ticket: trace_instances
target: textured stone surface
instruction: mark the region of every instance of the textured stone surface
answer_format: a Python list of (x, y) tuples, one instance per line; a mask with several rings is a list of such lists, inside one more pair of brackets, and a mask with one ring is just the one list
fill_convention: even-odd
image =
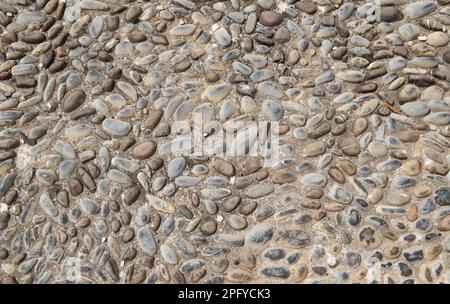
[(390, 283), (450, 283), (450, 184), (449, 1), (386, 0), (374, 1), (306, 0), (194, 1), (0, 0), (0, 283)]

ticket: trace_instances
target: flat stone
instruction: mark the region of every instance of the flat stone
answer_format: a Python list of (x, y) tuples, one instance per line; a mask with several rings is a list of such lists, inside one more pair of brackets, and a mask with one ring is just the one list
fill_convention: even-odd
[(346, 137), (340, 140), (339, 139), (338, 145), (341, 150), (345, 155), (350, 156), (355, 156), (359, 154), (361, 150), (359, 145), (355, 138), (351, 137)]
[(205, 188), (200, 191), (202, 197), (208, 199), (217, 200), (222, 199), (231, 195), (232, 192), (228, 189), (222, 188)]
[(98, 10), (102, 11), (110, 9), (108, 8), (110, 7), (106, 4), (102, 2), (94, 0), (82, 0), (79, 5), (80, 5), (81, 8), (87, 10)]
[(267, 119), (271, 121), (278, 121), (282, 119), (284, 114), (284, 110), (282, 105), (275, 101), (271, 100), (267, 100), (263, 102), (262, 107), (262, 111)]
[(11, 70), (12, 75), (14, 76), (33, 75), (37, 74), (37, 70), (38, 71), (35, 65), (33, 64), (18, 64), (20, 65), (15, 65)]
[(117, 88), (125, 94), (130, 100), (134, 102), (137, 101), (138, 96), (135, 88), (127, 82), (120, 81), (116, 83)]
[(41, 207), (47, 215), (54, 217), (58, 215), (58, 210), (50, 197), (48, 193), (44, 192), (41, 196), (39, 202)]
[(162, 244), (159, 249), (162, 257), (165, 262), (172, 265), (176, 265), (177, 264), (179, 260), (175, 252), (168, 246), (164, 244)]
[[(295, 7), (301, 11), (305, 12), (309, 14), (314, 14), (317, 10), (317, 5), (312, 1), (300, 1), (295, 3)], [(345, 9), (349, 10), (350, 8), (348, 7)]]
[(235, 170), (234, 166), (230, 162), (220, 159), (216, 158), (214, 161), (214, 165), (213, 166), (215, 170), (224, 175), (229, 177), (235, 175)]
[(248, 197), (254, 199), (262, 197), (267, 195), (273, 192), (274, 191), (274, 187), (272, 185), (268, 185), (258, 184), (256, 185), (251, 186), (247, 189), (246, 193)]
[(147, 118), (144, 120), (143, 124), (143, 128), (145, 129), (154, 130), (159, 123), (164, 113), (164, 111), (160, 109), (158, 110), (156, 110), (149, 114)]
[(166, 213), (173, 213), (175, 212), (175, 208), (168, 202), (155, 196), (148, 194), (146, 196), (146, 200), (149, 202), (150, 206), (159, 211)]
[(349, 71), (340, 72), (336, 74), (337, 77), (342, 80), (347, 82), (354, 83), (358, 83), (362, 82), (365, 78), (365, 76), (362, 72), (354, 70), (347, 70)]
[(99, 211), (99, 207), (97, 203), (93, 200), (88, 198), (81, 198), (79, 202), (81, 208), (86, 214), (91, 215), (95, 214)]
[(327, 177), (319, 173), (310, 173), (305, 175), (304, 175), (301, 180), (301, 182), (304, 186), (309, 187), (317, 187), (321, 188), (325, 187), (327, 183)]
[(430, 110), (428, 104), (424, 102), (408, 102), (400, 107), (402, 111), (406, 114), (411, 117), (422, 117), (428, 114)]
[(98, 38), (102, 32), (104, 24), (104, 20), (102, 16), (96, 16), (93, 20), (90, 26), (89, 31), (90, 35), (94, 38)]
[(421, 2), (416, 2), (408, 5), (405, 9), (404, 12), (406, 16), (412, 19), (415, 19), (423, 17), (435, 11), (437, 7), (435, 1), (419, 1)]
[(427, 43), (432, 46), (438, 47), (442, 47), (448, 45), (449, 41), (449, 35), (442, 32), (432, 32), (434, 33), (430, 33), (427, 37)]
[(167, 164), (167, 169), (168, 177), (171, 179), (173, 179), (182, 173), (186, 167), (186, 160), (182, 157), (178, 157), (173, 159)]
[(83, 89), (78, 89), (68, 93), (64, 98), (62, 102), (62, 110), (67, 113), (72, 112), (80, 107), (84, 102), (86, 98), (86, 94)]
[(214, 234), (217, 230), (217, 226), (218, 226), (216, 221), (212, 219), (207, 219), (202, 222), (199, 227), (199, 231), (204, 235), (209, 236)]
[(223, 47), (226, 47), (230, 45), (232, 41), (231, 37), (227, 30), (224, 28), (220, 28), (214, 32), (214, 37), (218, 44)]
[(335, 185), (334, 184), (330, 190), (329, 189), (328, 197), (333, 200), (343, 204), (349, 204), (353, 201), (353, 196), (351, 192), (345, 188), (341, 186)]
[(102, 125), (103, 129), (111, 135), (116, 136), (127, 136), (131, 129), (131, 127), (130, 123), (124, 121), (113, 119), (108, 118), (103, 121)]
[(274, 98), (278, 98), (278, 99), (283, 97), (283, 92), (280, 86), (277, 84), (273, 82), (269, 81), (265, 81), (259, 84), (258, 85), (258, 92), (262, 93), (263, 94)]
[(305, 146), (304, 151), (304, 155), (307, 157), (314, 157), (320, 155), (322, 155), (326, 150), (325, 144), (321, 141), (314, 141), (316, 142), (309, 143)]
[(265, 26), (271, 27), (276, 26), (282, 23), (283, 19), (282, 15), (279, 13), (272, 11), (263, 11), (260, 16), (258, 22)]
[(435, 192), (434, 198), (437, 204), (441, 206), (445, 206), (450, 205), (450, 187), (440, 187), (442, 188), (438, 188)]
[(250, 229), (247, 233), (245, 237), (245, 244), (252, 245), (263, 245), (272, 239), (274, 232), (273, 228), (271, 225), (267, 224), (258, 224)]
[(401, 10), (396, 7), (392, 6), (381, 6), (380, 9), (380, 21), (385, 22), (394, 22), (402, 20), (404, 17), (404, 15)]
[(156, 151), (156, 143), (153, 141), (146, 141), (135, 146), (132, 150), (131, 155), (133, 158), (141, 160), (146, 159), (152, 156)]
[(158, 247), (153, 233), (148, 227), (141, 227), (137, 232), (136, 237), (141, 249), (146, 253), (150, 255), (155, 255), (157, 251)]
[(443, 125), (448, 125), (450, 122), (450, 112), (434, 112), (436, 113), (432, 113), (424, 117), (424, 122), (431, 124), (440, 126)]
[(173, 27), (169, 32), (171, 35), (184, 36), (192, 35), (196, 28), (196, 26), (192, 24), (187, 24), (185, 25), (181, 25)]
[(35, 23), (42, 24), (46, 19), (45, 13), (38, 11), (33, 12), (29, 11), (31, 12), (24, 12), (20, 13), (17, 17), (16, 22), (21, 24), (28, 25)]

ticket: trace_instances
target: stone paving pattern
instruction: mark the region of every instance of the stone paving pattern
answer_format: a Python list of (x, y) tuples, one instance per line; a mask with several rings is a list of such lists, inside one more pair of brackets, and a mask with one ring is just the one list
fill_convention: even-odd
[[(146, 1), (0, 0), (0, 282), (5, 283), (248, 283), (450, 283), (450, 247), (450, 153), (450, 72), (450, 1), (383, 0), (373, 1), (317, 0)], [(169, 152), (170, 143), (190, 145), (187, 135), (195, 113), (202, 113), (207, 127), (204, 138), (215, 138), (217, 130), (231, 128), (239, 134), (251, 127), (253, 122), (273, 122), (255, 127), (259, 134), (279, 135), (281, 159), (270, 166), (263, 166), (263, 155), (233, 157), (178, 155)], [(256, 145), (270, 146), (269, 140), (263, 137)], [(252, 145), (256, 140), (251, 138), (237, 145)], [(183, 128), (175, 122), (187, 122)]]

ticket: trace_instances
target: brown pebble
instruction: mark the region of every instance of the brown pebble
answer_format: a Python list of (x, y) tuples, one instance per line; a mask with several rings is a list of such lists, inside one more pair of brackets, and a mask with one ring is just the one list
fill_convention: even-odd
[(450, 215), (448, 215), (444, 217), (437, 222), (437, 227), (439, 231), (443, 231), (445, 232), (450, 231)]
[(442, 252), (443, 250), (443, 246), (440, 244), (436, 244), (427, 244), (425, 248), (425, 259), (428, 261), (432, 261), (436, 259)]
[(272, 11), (266, 11), (262, 12), (259, 18), (259, 21), (262, 25), (270, 27), (276, 26), (282, 23), (283, 19), (282, 15), (279, 13)]

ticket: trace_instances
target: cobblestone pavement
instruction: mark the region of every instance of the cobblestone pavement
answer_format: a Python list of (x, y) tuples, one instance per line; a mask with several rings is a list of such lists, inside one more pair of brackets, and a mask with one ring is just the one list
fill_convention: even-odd
[(450, 283), (450, 247), (450, 154), (449, 33), (450, 21), (450, 1), (382, 0), (370, 1), (322, 0), (256, 0), (206, 1), (190, 0), (146, 1), (0, 0), (0, 282), (5, 283), (235, 283)]

